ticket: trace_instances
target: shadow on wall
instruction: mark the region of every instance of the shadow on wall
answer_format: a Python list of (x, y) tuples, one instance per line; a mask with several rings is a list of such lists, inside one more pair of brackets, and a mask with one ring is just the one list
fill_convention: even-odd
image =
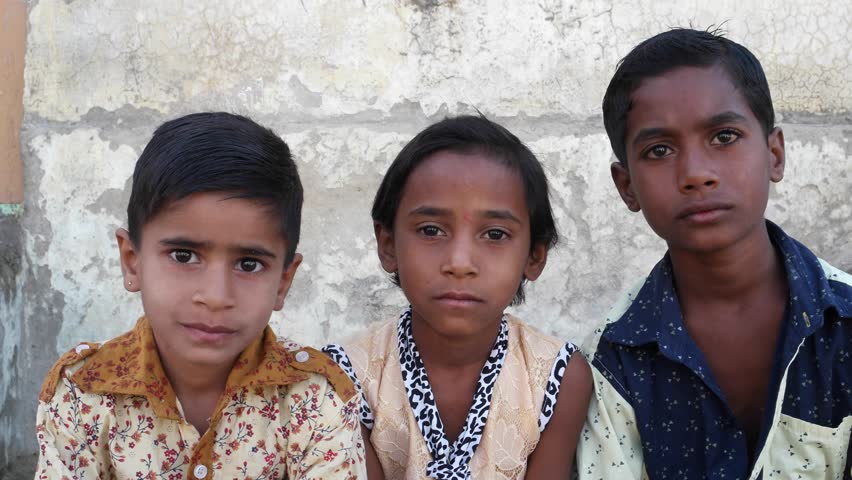
[(18, 480), (31, 479), (35, 477), (35, 473), (38, 456), (34, 454), (14, 458), (10, 463), (0, 470), (0, 480)]

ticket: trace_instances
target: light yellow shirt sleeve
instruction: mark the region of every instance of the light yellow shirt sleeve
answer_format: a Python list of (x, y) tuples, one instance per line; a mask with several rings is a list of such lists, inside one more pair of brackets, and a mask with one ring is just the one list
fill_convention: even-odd
[(593, 367), (594, 394), (591, 400), (587, 416), (577, 449), (576, 463), (579, 480), (604, 480), (609, 479), (630, 480), (644, 480), (648, 478), (644, 468), (641, 442), (634, 412), (631, 406), (603, 376)]

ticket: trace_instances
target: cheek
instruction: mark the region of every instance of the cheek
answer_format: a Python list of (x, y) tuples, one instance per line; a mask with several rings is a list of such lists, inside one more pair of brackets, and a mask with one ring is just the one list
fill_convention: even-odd
[(430, 258), (424, 254), (406, 258), (399, 261), (398, 266), (398, 272), (401, 286), (404, 293), (408, 296), (417, 296), (419, 292), (429, 291), (440, 278), (440, 273), (437, 261)]
[(237, 295), (239, 299), (239, 304), (243, 305), (247, 308), (253, 310), (263, 310), (273, 308), (277, 299), (279, 282), (275, 281), (268, 282), (240, 282), (237, 286)]
[(396, 253), (397, 267), (402, 277), (404, 273), (418, 275), (425, 271), (429, 265), (436, 265), (437, 258), (434, 258), (436, 250), (428, 245), (418, 245), (417, 242), (407, 238), (402, 238), (395, 244)]
[(159, 281), (152, 285), (149, 283), (144, 284), (141, 293), (143, 307), (147, 313), (166, 311), (173, 309), (180, 304), (182, 298), (188, 298), (191, 294), (186, 291), (188, 283), (163, 281)]
[(416, 261), (400, 262), (398, 265), (398, 273), (401, 285), (403, 286), (405, 290), (411, 290), (428, 286), (430, 282), (430, 276), (424, 272), (423, 266), (420, 262)]
[(649, 199), (666, 191), (666, 189), (677, 189), (677, 180), (673, 169), (655, 168), (649, 168), (647, 166), (640, 171), (632, 173), (632, 187), (637, 196), (641, 196)]
[(140, 272), (142, 289), (141, 294), (144, 308), (146, 312), (174, 309), (184, 301), (189, 301), (198, 282), (194, 275), (189, 271), (183, 271), (167, 259), (159, 258), (154, 261), (148, 261), (143, 264)]

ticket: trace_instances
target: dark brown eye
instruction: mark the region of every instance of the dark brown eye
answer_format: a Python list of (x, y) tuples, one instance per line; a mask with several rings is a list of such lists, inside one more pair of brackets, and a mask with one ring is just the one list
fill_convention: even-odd
[(171, 256), (176, 262), (181, 263), (190, 263), (193, 259), (194, 255), (191, 251), (187, 250), (175, 250), (171, 252)]
[(486, 232), (486, 236), (489, 240), (493, 240), (495, 241), (504, 239), (508, 237), (508, 235), (505, 231), (497, 229), (491, 229)]
[(668, 152), (669, 148), (665, 146), (661, 145), (653, 146), (650, 152), (654, 157), (661, 157), (665, 156)]
[(431, 225), (427, 225), (420, 228), (420, 231), (423, 235), (431, 237), (433, 236), (437, 236), (441, 234), (441, 229), (436, 226)]
[(730, 129), (726, 129), (719, 132), (715, 135), (711, 143), (716, 144), (721, 144), (723, 145), (732, 143), (736, 141), (740, 136), (736, 131)]
[(238, 265), (238, 269), (244, 272), (254, 273), (258, 272), (262, 270), (263, 266), (258, 260), (250, 258), (247, 258), (239, 260)]

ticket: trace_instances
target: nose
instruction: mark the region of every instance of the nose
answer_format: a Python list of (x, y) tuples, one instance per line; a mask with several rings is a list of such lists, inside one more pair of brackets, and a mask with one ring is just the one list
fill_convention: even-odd
[(235, 298), (232, 271), (228, 266), (222, 265), (221, 266), (211, 265), (206, 270), (199, 280), (192, 298), (193, 303), (203, 305), (208, 309), (212, 311), (217, 311), (232, 308), (235, 304)]
[(679, 159), (678, 168), (678, 184), (679, 190), (683, 193), (687, 193), (715, 188), (719, 183), (719, 177), (716, 171), (714, 163), (710, 155), (701, 148), (697, 147), (683, 149)]
[(462, 237), (455, 237), (448, 242), (448, 247), (447, 254), (441, 267), (441, 271), (443, 274), (461, 278), (478, 275), (478, 270), (475, 258), (475, 246), (473, 240)]

